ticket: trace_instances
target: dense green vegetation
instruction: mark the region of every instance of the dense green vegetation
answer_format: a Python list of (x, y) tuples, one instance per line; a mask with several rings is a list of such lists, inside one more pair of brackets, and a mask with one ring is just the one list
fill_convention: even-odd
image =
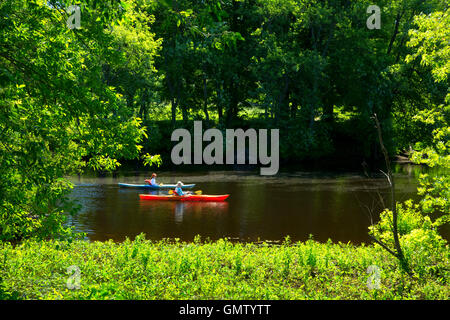
[[(398, 0), (376, 2), (381, 9), (382, 29), (369, 30), (366, 26), (368, 0), (223, 0), (219, 1), (161, 0), (83, 1), (81, 8), (81, 29), (69, 29), (66, 24), (69, 14), (65, 11), (75, 1), (11, 0), (0, 2), (0, 233), (1, 248), (0, 293), (2, 297), (51, 298), (315, 298), (448, 298), (448, 245), (438, 234), (438, 228), (449, 221), (450, 113), (449, 71), (450, 67), (450, 10), (446, 1)], [(381, 221), (369, 231), (381, 244), (362, 247), (311, 242), (277, 247), (232, 245), (226, 242), (185, 245), (136, 241), (123, 244), (72, 242), (75, 236), (64, 224), (65, 214), (76, 213), (77, 205), (66, 198), (73, 186), (62, 177), (87, 169), (114, 170), (124, 161), (137, 159), (145, 165), (159, 164), (168, 159), (170, 133), (177, 127), (192, 128), (192, 120), (204, 120), (204, 127), (280, 128), (280, 153), (282, 162), (298, 164), (305, 160), (345, 158), (358, 164), (364, 161), (376, 170), (382, 157), (373, 119), (375, 113), (380, 121), (384, 143), (390, 155), (405, 153), (416, 163), (444, 168), (442, 176), (422, 176), (420, 189), (421, 201), (395, 204), (381, 214)], [(62, 282), (67, 266), (74, 264), (80, 266), (86, 286), (80, 291), (66, 291)], [(374, 292), (365, 290), (366, 268), (372, 263), (380, 266), (385, 274), (383, 289)], [(408, 268), (399, 269), (394, 255), (398, 249), (392, 229), (393, 210), (398, 216), (398, 234)], [(49, 282), (48, 291), (34, 284)]]
[[(424, 256), (419, 252), (412, 254), (412, 266), (421, 266), (429, 262), (434, 266), (421, 269), (413, 278), (399, 271), (396, 260), (379, 247), (354, 246), (349, 244), (321, 244), (311, 240), (304, 243), (293, 244), (288, 241), (282, 245), (256, 244), (234, 244), (225, 240), (209, 243), (185, 243), (151, 242), (140, 236), (135, 240), (119, 244), (111, 242), (25, 242), (13, 249), (9, 243), (0, 246), (1, 268), (0, 277), (4, 279), (0, 292), (0, 297), (22, 299), (263, 299), (448, 299), (450, 295), (448, 283), (444, 279), (448, 278), (449, 253), (442, 244), (435, 243), (433, 253)], [(80, 290), (68, 290), (67, 283), (74, 275), (66, 269), (74, 264), (80, 269)], [(378, 265), (380, 274), (380, 288), (371, 291), (367, 285), (375, 275), (366, 271), (370, 265)], [(417, 250), (414, 246), (406, 246), (406, 250)]]

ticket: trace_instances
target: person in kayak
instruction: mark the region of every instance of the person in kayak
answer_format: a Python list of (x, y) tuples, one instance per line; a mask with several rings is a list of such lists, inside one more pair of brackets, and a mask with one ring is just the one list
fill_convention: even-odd
[(174, 191), (173, 190), (174, 194), (174, 195), (179, 196), (183, 196), (192, 194), (192, 193), (188, 191), (186, 192), (185, 193), (182, 189), (183, 183), (180, 181), (178, 181), (176, 185), (176, 187)]
[(156, 182), (156, 175), (157, 177), (156, 173), (152, 173), (150, 181), (149, 179), (146, 179), (145, 181), (146, 183), (153, 186), (158, 186), (158, 184)]

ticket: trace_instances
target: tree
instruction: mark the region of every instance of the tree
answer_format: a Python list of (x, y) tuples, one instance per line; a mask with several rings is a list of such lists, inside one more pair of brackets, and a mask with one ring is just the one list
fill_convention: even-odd
[[(422, 164), (432, 167), (439, 167), (442, 171), (433, 177), (428, 174), (421, 175), (418, 194), (422, 197), (418, 205), (409, 200), (401, 204), (394, 204), (392, 209), (383, 212), (379, 223), (371, 228), (371, 234), (383, 239), (389, 243), (394, 242), (397, 250), (394, 254), (405, 262), (413, 255), (419, 256), (426, 261), (431, 251), (441, 250), (448, 253), (448, 243), (438, 234), (438, 229), (450, 221), (450, 206), (448, 201), (450, 194), (450, 179), (448, 172), (450, 165), (450, 109), (449, 105), (450, 94), (446, 94), (439, 105), (430, 104), (426, 110), (419, 111), (411, 120), (420, 125), (424, 125), (431, 130), (431, 139), (422, 140), (416, 143), (411, 158), (415, 163)], [(449, 44), (450, 34), (446, 26), (450, 23), (449, 14), (449, 9), (442, 11), (438, 11), (430, 15), (419, 15), (414, 18), (415, 28), (409, 32), (410, 38), (406, 45), (413, 50), (406, 58), (407, 63), (413, 64), (417, 62), (426, 69), (421, 72), (429, 72), (437, 83), (443, 83), (448, 87), (450, 66), (449, 61), (450, 48)], [(416, 266), (416, 272), (436, 272), (431, 262), (425, 266)], [(406, 249), (407, 255), (399, 251), (400, 243)], [(386, 244), (379, 243), (386, 248)]]
[(115, 35), (111, 30), (123, 21), (125, 8), (117, 1), (85, 1), (81, 8), (81, 29), (68, 29), (66, 25), (68, 1), (36, 1), (14, 0), (0, 3), (0, 25), (2, 29), (0, 43), (0, 165), (0, 240), (18, 240), (28, 237), (38, 237), (42, 238), (64, 236), (68, 231), (64, 226), (64, 211), (71, 212), (74, 208), (66, 197), (73, 186), (62, 177), (89, 167), (99, 170), (111, 170), (120, 165), (118, 159), (132, 159), (139, 155), (140, 143), (145, 135), (145, 129), (140, 126), (141, 121), (126, 105), (126, 99), (113, 88), (107, 84), (103, 72), (105, 65), (124, 65), (126, 57), (123, 51), (115, 50), (118, 28)]
[[(418, 193), (423, 196), (422, 209), (424, 213), (437, 215), (445, 213), (434, 221), (436, 228), (450, 222), (450, 204), (448, 200), (450, 195), (450, 177), (446, 172), (450, 167), (450, 94), (447, 89), (447, 94), (438, 105), (433, 105), (427, 110), (420, 111), (413, 119), (415, 123), (422, 123), (430, 128), (432, 139), (416, 143), (412, 158), (414, 162), (432, 167), (441, 167), (444, 174), (433, 177), (422, 175), (421, 186)], [(412, 55), (407, 57), (407, 61), (412, 64), (417, 58), (423, 66), (428, 67), (436, 83), (443, 83), (449, 89), (450, 57), (450, 32), (448, 28), (450, 21), (450, 8), (444, 11), (439, 11), (427, 16), (421, 14), (414, 19), (417, 29), (411, 30), (408, 46), (415, 49)]]

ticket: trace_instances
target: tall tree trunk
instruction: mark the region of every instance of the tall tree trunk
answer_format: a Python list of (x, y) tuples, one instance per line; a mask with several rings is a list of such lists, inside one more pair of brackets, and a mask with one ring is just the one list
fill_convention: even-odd
[(170, 74), (167, 74), (167, 84), (170, 92), (171, 100), (171, 114), (172, 126), (175, 127), (176, 118), (176, 114), (177, 102), (175, 90), (174, 86), (171, 80)]
[(187, 108), (184, 104), (180, 104), (180, 105), (182, 112), (182, 118), (184, 122), (185, 120), (185, 123), (188, 119), (188, 115)]
[(314, 130), (315, 113), (319, 100), (320, 100), (318, 96), (318, 71), (316, 66), (315, 68), (313, 78), (312, 98), (310, 104), (310, 111), (309, 109), (310, 115), (309, 124), (309, 128), (312, 132), (313, 128)]
[(207, 93), (207, 82), (206, 75), (205, 73), (203, 80), (203, 85), (204, 103), (204, 111), (206, 119), (206, 122), (209, 122), (209, 115), (207, 107), (207, 102), (208, 98)]
[(171, 114), (172, 126), (175, 127), (176, 119), (176, 111), (177, 105), (177, 101), (173, 96), (171, 104)]
[(139, 115), (141, 119), (145, 121), (147, 117), (147, 104), (145, 103), (141, 103), (140, 109), (139, 111)]
[[(319, 100), (318, 93), (318, 84), (319, 72), (317, 64), (318, 64), (318, 60), (317, 63), (314, 63), (312, 90), (312, 96), (309, 107), (309, 128), (312, 133), (314, 128), (315, 112)], [(318, 47), (319, 35), (316, 36), (315, 29), (314, 27), (311, 27), (312, 48), (317, 56), (319, 55), (318, 51)], [(318, 34), (320, 34), (320, 30), (319, 28)]]
[[(400, 59), (401, 52), (401, 48), (404, 44), (405, 43), (408, 36), (408, 32), (404, 32), (404, 33), (401, 40), (400, 41), (399, 47), (400, 49), (398, 50), (395, 63), (398, 63)], [(407, 23), (406, 29), (405, 27), (404, 30), (409, 30), (411, 24), (414, 20), (414, 17), (416, 13), (416, 10), (413, 9), (410, 17)]]
[(388, 56), (391, 52), (393, 47), (393, 43), (395, 42), (396, 37), (398, 33), (399, 26), (400, 20), (403, 14), (403, 9), (402, 12), (398, 12), (396, 16), (395, 24), (393, 33), (391, 37), (387, 52)]
[(230, 101), (228, 107), (228, 109), (226, 115), (226, 124), (229, 125), (236, 119), (237, 114), (237, 110), (238, 100), (237, 91), (233, 81), (229, 84), (228, 88), (228, 92), (230, 96)]
[(222, 90), (223, 90), (219, 82), (216, 82), (217, 86), (216, 88), (217, 92), (217, 110), (218, 114), (219, 122), (222, 122), (223, 120), (223, 115), (222, 98)]

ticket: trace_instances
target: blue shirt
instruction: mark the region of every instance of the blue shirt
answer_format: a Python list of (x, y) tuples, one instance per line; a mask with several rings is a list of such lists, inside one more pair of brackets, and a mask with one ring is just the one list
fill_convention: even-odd
[(184, 192), (183, 192), (181, 187), (176, 187), (175, 190), (176, 193), (180, 196), (184, 195)]

